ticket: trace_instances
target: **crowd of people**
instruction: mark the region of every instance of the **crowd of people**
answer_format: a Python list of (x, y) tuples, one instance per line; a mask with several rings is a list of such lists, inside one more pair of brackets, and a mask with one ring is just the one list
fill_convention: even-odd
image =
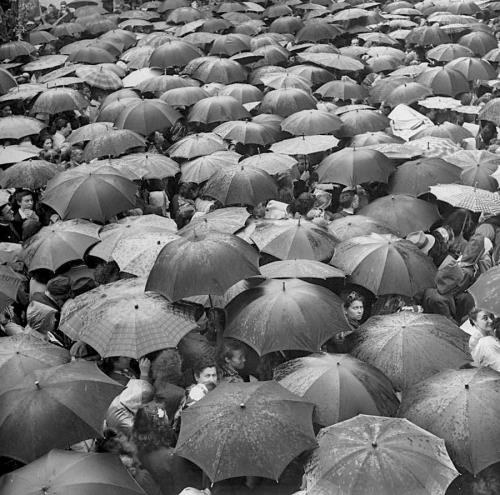
[[(371, 318), (397, 314), (440, 315), (456, 326), (455, 342), (468, 341), (458, 371), (486, 368), (500, 373), (500, 315), (472, 289), (492, 274), (500, 262), (500, 201), (496, 171), (500, 163), (500, 87), (497, 76), (500, 59), (498, 17), (487, 1), (387, 2), (248, 2), (204, 3), (169, 0), (129, 5), (77, 1), (42, 7), (41, 16), (21, 24), (15, 9), (2, 12), (0, 56), (0, 217), (0, 286), (0, 370), (5, 364), (1, 341), (51, 344), (67, 351), (72, 361), (90, 361), (124, 389), (109, 403), (100, 435), (66, 447), (76, 452), (115, 453), (147, 495), (212, 494), (379, 493), (383, 491), (315, 491), (303, 477), (310, 449), (295, 457), (276, 481), (253, 475), (214, 480), (196, 463), (176, 451), (186, 410), (194, 410), (224, 385), (272, 381), (277, 367), (314, 353), (306, 346), (261, 352), (253, 340), (226, 336), (236, 300), (265, 282), (265, 277), (240, 281), (221, 292), (173, 298), (157, 291), (192, 322), (192, 329), (179, 336), (176, 346), (135, 354), (111, 355), (96, 348), (84, 335), (67, 331), (76, 311), (80, 316), (113, 286), (161, 270), (163, 249), (183, 238), (194, 241), (204, 227), (249, 245), (258, 258), (257, 271), (294, 259), (303, 272), (274, 278), (298, 278), (327, 293), (341, 316), (316, 352), (350, 354), (360, 342), (359, 331)], [(500, 454), (487, 464), (483, 479), (474, 477), (449, 452), (462, 476), (440, 491), (416, 491), (411, 493), (500, 493)], [(137, 242), (157, 234), (143, 250), (156, 264), (126, 270), (114, 250), (127, 238), (126, 226)], [(7, 477), (29, 462), (8, 454), (10, 446), (0, 447), (0, 472)], [(452, 184), (463, 187), (451, 201), (432, 189)], [(95, 251), (119, 233), (107, 255)], [(409, 392), (393, 386), (393, 394), (402, 401)], [(498, 278), (485, 287), (495, 295), (500, 283)], [(374, 255), (369, 243), (392, 254)], [(179, 277), (203, 280), (203, 271)], [(70, 242), (72, 229), (83, 237)], [(314, 433), (329, 425), (314, 423)], [(208, 256), (204, 264), (216, 267), (216, 262)], [(229, 263), (221, 270), (236, 270)]]

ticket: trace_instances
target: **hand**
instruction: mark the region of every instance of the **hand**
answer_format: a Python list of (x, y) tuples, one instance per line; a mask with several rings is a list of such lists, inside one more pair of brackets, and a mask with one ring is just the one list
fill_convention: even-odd
[(151, 366), (151, 362), (148, 358), (142, 357), (144, 358), (139, 359), (139, 365), (140, 373), (141, 377), (148, 377)]

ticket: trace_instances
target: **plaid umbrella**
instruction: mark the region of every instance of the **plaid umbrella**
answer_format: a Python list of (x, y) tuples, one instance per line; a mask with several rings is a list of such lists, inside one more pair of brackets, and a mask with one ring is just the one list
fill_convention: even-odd
[(158, 350), (177, 346), (182, 337), (196, 328), (197, 324), (192, 315), (175, 306), (158, 294), (148, 292), (144, 293), (144, 279), (136, 278), (119, 285), (114, 283), (104, 286), (107, 297), (101, 297), (103, 290), (98, 288), (77, 297), (64, 306), (61, 317), (60, 329), (74, 340), (82, 340), (98, 351), (101, 356), (127, 356), (136, 359)]
[(496, 215), (500, 214), (500, 196), (496, 193), (477, 188), (470, 186), (455, 184), (446, 184), (444, 185), (436, 185), (430, 187), (430, 192), (436, 196), (439, 200), (446, 202), (455, 207), (467, 209), (474, 212), (480, 212), (485, 214)]
[(116, 244), (111, 255), (118, 265), (122, 272), (130, 273), (139, 277), (143, 277), (148, 276), (160, 252), (164, 246), (179, 238), (174, 234), (165, 232), (165, 233), (142, 232), (134, 235), (127, 235), (122, 237)]
[(83, 66), (76, 69), (76, 75), (84, 81), (90, 86), (106, 90), (117, 90), (123, 86), (121, 79), (112, 71), (101, 68), (103, 67), (96, 68), (87, 66)]

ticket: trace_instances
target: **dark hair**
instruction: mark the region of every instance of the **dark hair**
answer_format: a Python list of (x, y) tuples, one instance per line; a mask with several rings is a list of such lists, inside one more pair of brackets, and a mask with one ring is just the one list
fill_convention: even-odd
[(340, 194), (339, 199), (339, 206), (343, 208), (347, 208), (351, 206), (356, 194), (354, 191), (344, 191)]
[(213, 359), (211, 359), (207, 357), (208, 358), (203, 358), (198, 361), (197, 362), (194, 366), (193, 369), (193, 374), (195, 378), (200, 376), (200, 375), (206, 368), (215, 367), (216, 367), (216, 364)]
[(228, 338), (223, 341), (221, 346), (218, 351), (217, 356), (217, 364), (221, 367), (226, 366), (225, 358), (231, 358), (236, 351), (241, 351), (245, 354), (245, 348), (243, 344), (235, 339)]
[(19, 205), (23, 198), (27, 196), (31, 196), (34, 200), (34, 195), (31, 191), (24, 189), (15, 193), (15, 202)]
[(365, 300), (363, 296), (357, 292), (355, 291), (351, 291), (346, 297), (346, 299), (344, 303), (344, 309), (348, 309), (352, 303), (356, 301), (360, 301), (363, 305), (365, 304)]
[(477, 318), (478, 314), (482, 311), (483, 311), (489, 314), (493, 314), (489, 312), (476, 307), (469, 312), (468, 317), (471, 324), (474, 324)]
[(176, 442), (176, 436), (174, 430), (170, 425), (168, 416), (162, 405), (156, 401), (152, 401), (139, 408), (135, 417), (132, 432), (132, 439), (138, 450), (145, 452), (151, 452), (163, 447), (174, 447)]
[(59, 131), (60, 129), (65, 128), (68, 124), (68, 120), (64, 119), (66, 118), (57, 118), (54, 123), (54, 127), (55, 131)]

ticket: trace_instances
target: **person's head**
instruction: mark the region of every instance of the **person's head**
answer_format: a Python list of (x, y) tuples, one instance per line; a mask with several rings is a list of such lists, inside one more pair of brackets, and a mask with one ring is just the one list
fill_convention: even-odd
[(65, 137), (68, 137), (72, 130), (71, 123), (66, 120), (67, 119), (61, 118), (56, 119), (56, 120), (54, 124), (55, 130), (61, 134)]
[(241, 370), (245, 367), (246, 359), (245, 350), (243, 344), (233, 339), (225, 339), (219, 351), (218, 356), (218, 362), (219, 366), (223, 367), (227, 367), (231, 368), (235, 370)]
[(12, 222), (14, 219), (14, 213), (9, 203), (4, 203), (6, 204), (0, 205), (0, 222)]
[(120, 371), (129, 369), (131, 364), (131, 359), (130, 357), (122, 356), (117, 356), (115, 357), (105, 358), (108, 359), (112, 368), (112, 370), (116, 371)]
[(68, 277), (64, 276), (56, 276), (47, 283), (47, 290), (51, 298), (61, 307), (67, 299), (71, 298), (71, 281)]
[(341, 193), (339, 197), (339, 206), (346, 209), (351, 207), (354, 211), (359, 205), (359, 197), (356, 192), (353, 188), (345, 188)]
[(53, 141), (51, 137), (47, 137), (43, 140), (42, 145), (42, 147), (44, 151), (48, 151), (53, 149)]
[(13, 113), (11, 108), (8, 104), (0, 109), (0, 117), (5, 117), (12, 116)]
[(349, 320), (359, 321), (363, 318), (364, 312), (364, 298), (357, 292), (353, 291), (347, 295), (344, 305), (344, 309), (347, 316)]
[(23, 190), (16, 193), (15, 198), (17, 204), (19, 208), (20, 209), (24, 211), (25, 210), (33, 210), (34, 204), (33, 195), (30, 191), (26, 190)]
[(52, 14), (57, 13), (57, 10), (54, 4), (49, 4), (48, 7), (48, 12)]
[(494, 328), (493, 326), (494, 322), (494, 315), (486, 311), (476, 308), (474, 308), (469, 314), (469, 320), (472, 325), (478, 328), (481, 332), (485, 334), (489, 334), (493, 332)]
[(473, 233), (476, 227), (476, 223), (471, 212), (465, 209), (457, 209), (455, 212), (451, 213), (445, 221), (443, 226), (449, 226), (453, 232), (454, 237), (458, 237), (461, 235), (467, 240)]
[(71, 162), (79, 164), (83, 162), (83, 150), (81, 147), (77, 146), (72, 146), (70, 153), (70, 160)]
[(202, 360), (198, 363), (197, 363), (193, 371), (194, 378), (197, 384), (209, 385), (216, 386), (218, 381), (218, 376), (216, 367), (215, 363), (211, 361)]
[(176, 438), (173, 430), (169, 423), (169, 418), (166, 411), (161, 403), (154, 400), (139, 408), (135, 417), (132, 432), (132, 438), (135, 445), (139, 451), (146, 452), (151, 452), (163, 447), (171, 448), (175, 446)]

